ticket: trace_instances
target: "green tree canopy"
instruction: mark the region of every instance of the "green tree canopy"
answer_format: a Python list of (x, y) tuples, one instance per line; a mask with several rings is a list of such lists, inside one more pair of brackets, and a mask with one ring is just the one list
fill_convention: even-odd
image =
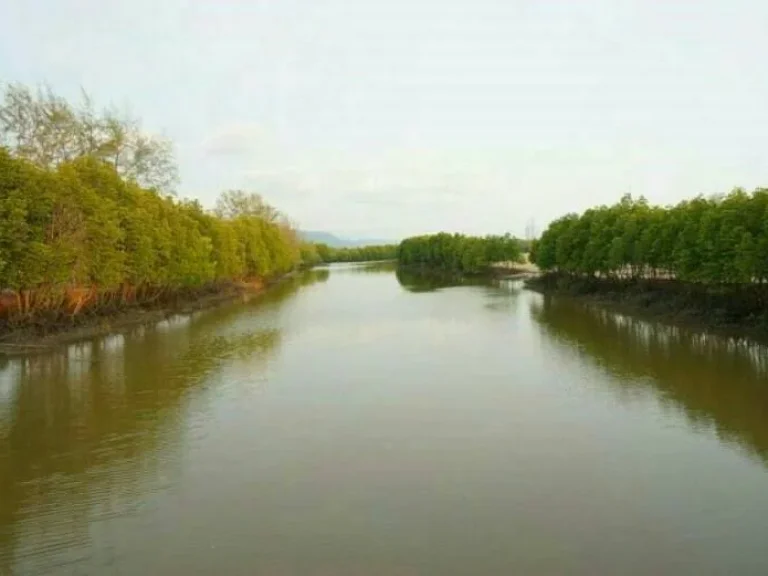
[(531, 258), (543, 271), (556, 271), (573, 275), (621, 278), (674, 278), (682, 281), (713, 284), (764, 283), (768, 278), (768, 191), (760, 188), (749, 194), (740, 188), (727, 195), (708, 198), (699, 197), (668, 207), (650, 206), (643, 198), (636, 200), (626, 195), (615, 205), (592, 208), (580, 215), (570, 214), (552, 222), (533, 246)]

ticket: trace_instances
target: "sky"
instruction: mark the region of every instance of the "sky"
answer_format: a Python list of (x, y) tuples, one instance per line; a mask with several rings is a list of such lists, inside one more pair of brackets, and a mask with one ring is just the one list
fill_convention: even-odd
[(124, 107), (142, 119), (144, 129), (173, 139), (182, 179), (178, 193), (212, 207), (221, 190), (238, 187), (259, 192), (304, 229), (327, 230), (344, 236), (400, 239), (408, 235), (438, 231), (523, 234), (531, 221), (539, 232), (560, 215), (615, 201), (628, 192), (665, 205), (693, 196), (768, 185), (768, 151), (764, 136), (768, 123), (768, 2), (751, 0), (307, 0), (7, 0), (0, 3), (0, 82), (47, 83), (58, 93), (74, 99), (83, 87), (99, 105)]

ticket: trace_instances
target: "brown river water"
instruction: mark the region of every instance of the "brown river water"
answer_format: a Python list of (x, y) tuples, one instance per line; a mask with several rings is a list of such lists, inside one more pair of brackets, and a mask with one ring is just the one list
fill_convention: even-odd
[(379, 265), (341, 265), (315, 270), (283, 284), (263, 296), (34, 356), (0, 359), (0, 575), (325, 575), (690, 574), (768, 575), (768, 348), (637, 319), (524, 290), (519, 282), (509, 280), (448, 286)]

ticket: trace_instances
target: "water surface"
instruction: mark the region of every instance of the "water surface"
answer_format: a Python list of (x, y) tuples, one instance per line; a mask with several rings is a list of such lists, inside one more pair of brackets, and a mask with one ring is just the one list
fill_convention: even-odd
[(768, 352), (763, 347), (641, 321), (526, 291), (516, 282), (450, 284), (378, 266), (332, 266), (283, 285), (267, 295), (33, 357), (0, 360), (0, 574), (253, 574), (276, 575), (629, 574), (768, 574)]

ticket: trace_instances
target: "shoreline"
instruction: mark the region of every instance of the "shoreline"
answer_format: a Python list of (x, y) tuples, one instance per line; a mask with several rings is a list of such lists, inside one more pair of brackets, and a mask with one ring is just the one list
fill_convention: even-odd
[(566, 279), (555, 274), (544, 274), (526, 279), (524, 285), (528, 289), (546, 296), (554, 296), (571, 299), (590, 306), (598, 306), (615, 312), (629, 315), (642, 319), (738, 339), (748, 339), (768, 344), (768, 314), (754, 301), (749, 301), (755, 294), (748, 292), (719, 290), (715, 287), (696, 286), (674, 281), (632, 281), (617, 282), (593, 280)]
[(296, 272), (262, 283), (227, 283), (220, 286), (210, 287), (196, 294), (174, 296), (166, 301), (154, 304), (137, 304), (121, 309), (99, 313), (87, 313), (71, 322), (65, 320), (49, 325), (27, 325), (16, 328), (5, 329), (0, 336), (0, 356), (19, 356), (47, 352), (57, 347), (111, 334), (118, 334), (139, 326), (153, 324), (177, 315), (190, 314), (197, 311), (214, 308), (243, 298), (261, 295), (293, 276)]
[[(551, 273), (542, 273), (533, 267), (494, 266), (479, 274), (467, 274), (422, 266), (400, 266), (397, 270), (398, 275), (413, 275), (409, 282), (413, 287), (422, 289), (463, 285), (467, 283), (500, 280), (522, 281), (524, 288), (543, 295), (570, 299), (584, 305), (595, 306), (641, 319), (736, 339), (747, 339), (768, 345), (768, 303), (768, 289), (764, 286), (717, 286), (690, 284), (672, 280), (615, 280), (573, 277)], [(414, 279), (423, 281), (418, 284)]]

